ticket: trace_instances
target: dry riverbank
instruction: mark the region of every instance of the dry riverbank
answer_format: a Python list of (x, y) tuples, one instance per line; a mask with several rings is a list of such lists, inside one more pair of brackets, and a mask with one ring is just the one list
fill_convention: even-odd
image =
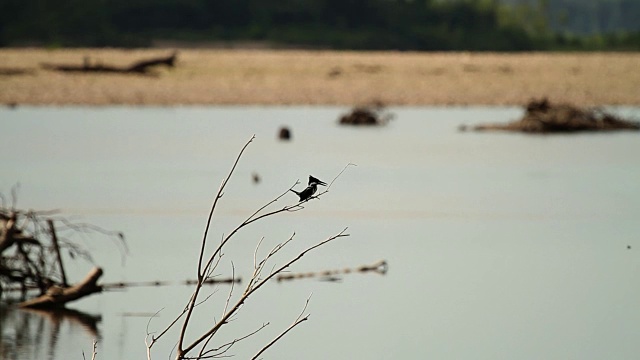
[(521, 105), (533, 98), (547, 97), (556, 102), (568, 102), (578, 105), (640, 105), (640, 53), (422, 53), (400, 52), (346, 52), (279, 50), (180, 50), (176, 67), (172, 69), (159, 68), (156, 76), (128, 74), (86, 74), (57, 72), (40, 68), (40, 63), (82, 64), (86, 56), (91, 63), (125, 66), (141, 59), (170, 54), (172, 50), (69, 49), (61, 50), (29, 49), (0, 49), (0, 104), (66, 105), (109, 105), (116, 104), (139, 105), (242, 104), (287, 105), (291, 104), (332, 105), (355, 105), (377, 101), (391, 105)]

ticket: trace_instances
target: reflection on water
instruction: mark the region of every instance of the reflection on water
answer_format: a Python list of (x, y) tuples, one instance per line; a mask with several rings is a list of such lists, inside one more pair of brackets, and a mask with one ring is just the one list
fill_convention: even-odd
[[(66, 309), (51, 311), (27, 309), (12, 309), (2, 306), (0, 310), (0, 359), (63, 359), (70, 349), (59, 349), (63, 347), (68, 347), (70, 343), (74, 343), (78, 346), (77, 350), (81, 350), (86, 344), (76, 343), (72, 339), (79, 338), (78, 333), (89, 339), (100, 339), (97, 325), (101, 321), (101, 317), (84, 313), (79, 311)], [(60, 345), (60, 338), (66, 338)]]
[[(212, 231), (217, 239), (262, 204), (311, 174), (327, 181), (350, 162), (358, 164), (345, 172), (322, 200), (307, 204), (305, 210), (259, 223), (239, 233), (220, 269), (221, 275), (230, 275), (232, 258), (236, 275), (247, 278), (251, 273), (256, 242), (263, 236), (266, 250), (297, 232), (291, 254), (348, 226), (351, 237), (320, 249), (290, 270), (296, 274), (351, 267), (386, 259), (390, 270), (385, 276), (349, 276), (336, 283), (313, 279), (267, 284), (253, 303), (247, 303), (234, 326), (250, 330), (268, 321), (274, 325), (246, 345), (235, 349), (238, 358), (245, 358), (288, 326), (311, 293), (310, 320), (287, 336), (282, 344), (269, 350), (267, 357), (282, 359), (544, 359), (636, 359), (640, 351), (638, 298), (640, 211), (640, 144), (637, 133), (530, 136), (515, 134), (457, 133), (458, 125), (515, 120), (522, 112), (515, 108), (396, 108), (394, 121), (375, 129), (343, 128), (335, 123), (343, 108), (233, 108), (22, 108), (0, 111), (0, 191), (5, 192), (20, 180), (19, 207), (41, 209), (61, 208), (70, 216), (127, 234), (130, 255), (123, 266), (118, 247), (86, 239), (97, 264), (105, 268), (104, 283), (164, 280), (178, 282), (195, 278), (194, 260), (212, 197), (243, 143), (256, 134), (225, 194)], [(150, 331), (158, 331), (180, 312), (190, 294), (190, 286), (175, 286), (102, 293), (70, 305), (80, 311), (103, 314), (99, 351), (106, 358), (145, 358), (144, 338), (150, 317), (121, 314), (150, 314), (164, 308), (150, 324)], [(68, 359), (90, 352), (93, 335), (66, 320), (56, 323), (31, 313), (4, 311), (2, 323), (3, 353), (17, 352), (20, 344), (28, 358), (45, 358)], [(285, 125), (292, 131), (291, 142), (277, 141), (278, 130)], [(640, 119), (639, 108), (616, 108), (619, 114)], [(80, 278), (92, 263), (67, 270)], [(12, 340), (26, 327), (30, 343)], [(158, 358), (167, 357), (173, 344), (157, 350)], [(224, 304), (224, 294), (211, 299)], [(282, 201), (298, 201), (294, 193)], [(57, 325), (57, 343), (50, 337)]]

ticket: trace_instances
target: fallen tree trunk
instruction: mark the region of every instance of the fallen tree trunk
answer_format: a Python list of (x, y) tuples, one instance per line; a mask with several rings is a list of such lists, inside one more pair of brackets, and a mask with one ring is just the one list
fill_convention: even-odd
[(82, 65), (76, 65), (56, 64), (42, 63), (41, 67), (45, 69), (66, 72), (104, 73), (137, 74), (148, 74), (151, 68), (160, 65), (164, 65), (168, 67), (174, 67), (177, 57), (177, 51), (166, 57), (161, 57), (145, 60), (138, 61), (126, 67), (122, 67), (99, 64), (92, 64), (87, 56)]
[(82, 281), (75, 285), (67, 288), (63, 288), (56, 286), (51, 287), (45, 294), (33, 299), (22, 302), (18, 306), (22, 308), (37, 308), (41, 309), (58, 308), (64, 307), (66, 303), (73, 301), (92, 294), (101, 292), (103, 288), (96, 283), (103, 273), (102, 269), (98, 267), (94, 267)]

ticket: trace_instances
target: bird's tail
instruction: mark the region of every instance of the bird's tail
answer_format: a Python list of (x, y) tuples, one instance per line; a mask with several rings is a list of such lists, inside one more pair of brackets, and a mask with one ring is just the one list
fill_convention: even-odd
[(302, 201), (303, 197), (300, 192), (296, 191), (292, 189), (289, 190), (291, 191), (297, 195), (299, 195), (297, 196), (301, 199), (299, 200)]

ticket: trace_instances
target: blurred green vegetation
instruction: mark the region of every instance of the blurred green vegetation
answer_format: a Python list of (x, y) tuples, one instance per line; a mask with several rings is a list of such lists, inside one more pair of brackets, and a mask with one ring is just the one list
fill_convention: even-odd
[[(610, 31), (570, 31), (560, 25), (573, 21), (588, 23), (593, 16), (593, 4), (600, 3), (611, 21), (630, 18), (640, 19), (640, 7), (637, 0), (594, 0), (581, 2), (569, 0), (284, 0), (1, 0), (0, 5), (0, 46), (22, 46), (29, 45), (53, 47), (105, 46), (134, 47), (150, 46), (153, 40), (174, 40), (196, 42), (220, 42), (257, 41), (279, 46), (314, 48), (371, 50), (458, 50), (481, 51), (572, 50), (640, 50), (640, 32), (630, 24), (629, 30), (603, 26), (597, 28)], [(571, 3), (570, 14), (554, 7), (559, 2)], [(603, 4), (616, 5), (615, 12)]]

